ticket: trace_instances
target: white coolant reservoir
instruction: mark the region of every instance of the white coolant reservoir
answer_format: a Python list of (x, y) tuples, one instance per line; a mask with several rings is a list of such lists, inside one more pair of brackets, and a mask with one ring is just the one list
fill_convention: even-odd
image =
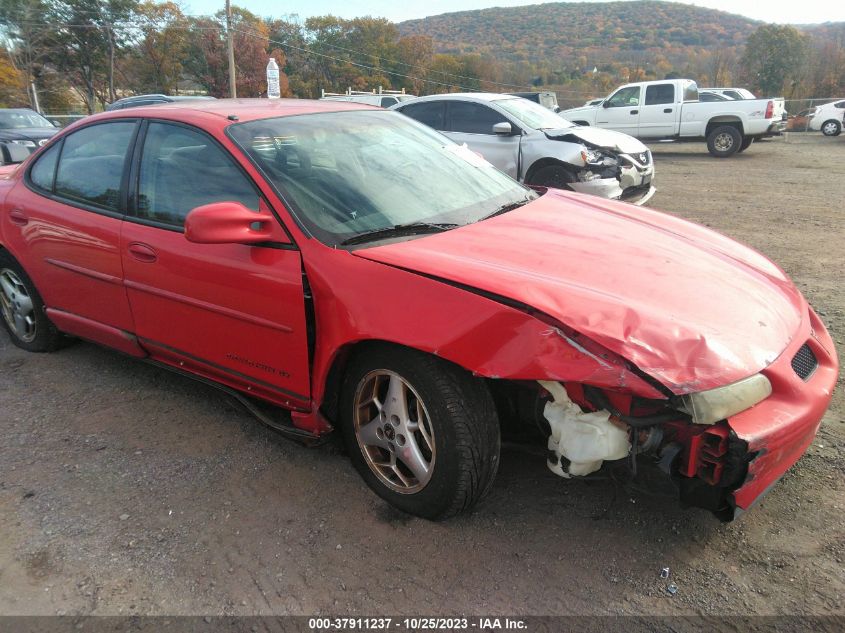
[[(599, 470), (603, 461), (625, 458), (630, 452), (629, 436), (627, 431), (613, 424), (610, 420), (610, 413), (604, 410), (595, 412), (584, 413), (579, 406), (570, 400), (563, 385), (557, 382), (538, 381), (552, 396), (554, 400), (545, 404), (544, 415), (551, 428), (551, 434), (548, 441), (548, 448), (555, 453), (555, 460), (548, 459), (549, 469), (562, 477), (583, 476)], [(561, 455), (569, 461), (568, 466), (561, 464)]]

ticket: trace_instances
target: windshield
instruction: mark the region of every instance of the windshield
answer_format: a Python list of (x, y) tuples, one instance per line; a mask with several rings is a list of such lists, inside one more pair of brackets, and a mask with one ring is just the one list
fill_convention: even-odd
[(361, 234), (406, 224), (429, 223), (464, 225), (478, 221), (499, 208), (533, 198), (535, 194), (498, 170), (462, 145), (458, 145), (433, 130), (396, 112), (363, 110), (302, 115), (254, 121), (230, 126), (229, 133), (279, 191), (299, 221), (322, 242), (334, 246)]
[(45, 118), (33, 111), (17, 110), (9, 110), (7, 111), (0, 111), (0, 129), (50, 128), (55, 127)]
[(535, 102), (522, 98), (511, 98), (509, 99), (501, 99), (493, 101), (497, 106), (515, 118), (526, 127), (534, 129), (556, 129), (574, 127), (572, 123), (557, 114)]

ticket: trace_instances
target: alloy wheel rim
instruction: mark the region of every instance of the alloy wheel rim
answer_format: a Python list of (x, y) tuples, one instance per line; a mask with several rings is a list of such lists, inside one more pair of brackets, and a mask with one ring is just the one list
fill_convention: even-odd
[(836, 129), (836, 128), (835, 124), (829, 123), (824, 126), (823, 131), (829, 134), (832, 134)]
[(727, 133), (720, 133), (716, 138), (714, 144), (718, 151), (729, 151), (734, 143), (733, 137)]
[(388, 370), (374, 370), (362, 378), (355, 392), (353, 417), (354, 429), (359, 448), (369, 468), (385, 486), (401, 494), (414, 494), (423, 489), (429, 482), (433, 473), (436, 455), (436, 448), (434, 434), (427, 408), (417, 392), (401, 375)]
[(35, 339), (37, 332), (36, 316), (33, 302), (26, 287), (20, 278), (13, 270), (3, 268), (0, 272), (0, 308), (4, 319), (15, 336), (25, 343), (30, 343)]

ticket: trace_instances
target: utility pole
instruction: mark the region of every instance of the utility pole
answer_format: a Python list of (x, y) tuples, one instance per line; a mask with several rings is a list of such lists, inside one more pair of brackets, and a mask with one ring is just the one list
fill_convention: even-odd
[(231, 0), (226, 0), (226, 24), (227, 38), (228, 60), (229, 72), (230, 98), (237, 98), (236, 81), (236, 76), (234, 54), (232, 26), (232, 21)]

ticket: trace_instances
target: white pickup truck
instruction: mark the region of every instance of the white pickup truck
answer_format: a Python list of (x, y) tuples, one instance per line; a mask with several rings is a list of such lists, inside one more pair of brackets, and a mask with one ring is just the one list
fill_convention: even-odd
[(676, 140), (706, 140), (709, 152), (715, 157), (727, 157), (747, 149), (755, 139), (779, 134), (786, 125), (783, 99), (754, 99), (714, 102), (699, 102), (697, 83), (688, 78), (627, 84), (619, 88), (596, 106), (571, 109), (560, 112), (561, 116), (577, 124), (611, 129), (645, 140), (671, 139)]

